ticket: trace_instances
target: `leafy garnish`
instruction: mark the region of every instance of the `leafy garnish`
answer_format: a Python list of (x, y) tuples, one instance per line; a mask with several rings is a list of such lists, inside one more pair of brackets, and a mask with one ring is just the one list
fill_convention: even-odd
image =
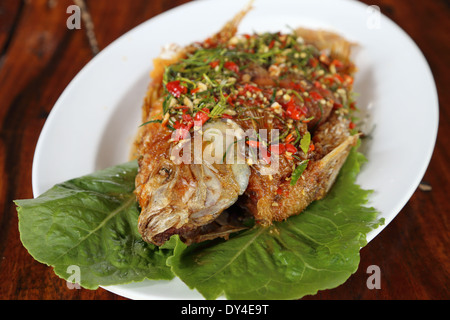
[(304, 171), (306, 169), (309, 162), (309, 160), (304, 160), (295, 168), (292, 174), (290, 184), (291, 186), (295, 186), (299, 178), (300, 178)]
[(171, 251), (162, 249), (143, 241), (137, 229), (139, 210), (134, 193), (134, 180), (137, 173), (137, 161), (128, 163), (59, 184), (35, 199), (14, 201), (18, 205), (19, 229), (22, 243), (31, 255), (38, 261), (53, 267), (56, 274), (69, 281), (76, 267), (79, 271), (79, 283), (83, 288), (94, 289), (101, 285), (111, 285), (137, 282), (147, 279), (171, 279), (173, 275), (165, 262)]
[(311, 141), (311, 136), (310, 132), (307, 132), (302, 138), (300, 142), (300, 144), (301, 150), (305, 153), (303, 154), (307, 154), (309, 150)]

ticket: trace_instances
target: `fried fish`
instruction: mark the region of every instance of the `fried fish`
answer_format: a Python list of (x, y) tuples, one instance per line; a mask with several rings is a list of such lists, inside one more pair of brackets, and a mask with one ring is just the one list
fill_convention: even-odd
[[(325, 196), (333, 184), (352, 147), (356, 144), (359, 136), (352, 121), (352, 112), (356, 109), (352, 92), (355, 67), (349, 58), (353, 44), (334, 33), (300, 28), (289, 34), (271, 33), (237, 35), (238, 25), (250, 8), (246, 8), (232, 19), (220, 32), (205, 40), (182, 48), (173, 46), (154, 61), (154, 70), (142, 111), (142, 124), (136, 138), (134, 154), (139, 164), (135, 193), (141, 209), (138, 229), (145, 241), (161, 245), (176, 233), (187, 244), (222, 237), (245, 228), (244, 220), (250, 217), (263, 226), (268, 226), (274, 221), (282, 221), (302, 211), (312, 202)], [(233, 205), (242, 209), (227, 211)]]

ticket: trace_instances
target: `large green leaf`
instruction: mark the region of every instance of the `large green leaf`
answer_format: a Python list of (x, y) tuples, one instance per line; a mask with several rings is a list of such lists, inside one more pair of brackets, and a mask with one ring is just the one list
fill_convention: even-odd
[(319, 290), (333, 288), (343, 283), (357, 270), (359, 263), (359, 251), (366, 243), (366, 234), (384, 222), (377, 218), (377, 210), (365, 206), (369, 192), (361, 189), (354, 181), (365, 158), (353, 149), (334, 186), (325, 199), (313, 203), (301, 214), (267, 228), (256, 226), (233, 237), (227, 241), (216, 240), (195, 245), (187, 246), (177, 239), (174, 254), (167, 260), (174, 273), (191, 288), (196, 289), (207, 299), (215, 299), (224, 294), (228, 299), (297, 299), (309, 294), (314, 294)]
[(65, 279), (72, 280), (73, 271), (78, 269), (80, 285), (93, 290), (100, 285), (122, 284), (147, 279), (170, 279), (174, 276), (165, 263), (172, 251), (159, 248), (143, 241), (137, 230), (137, 222), (139, 211), (133, 191), (135, 177), (137, 173), (137, 161), (128, 163), (101, 171), (57, 185), (37, 198), (28, 200), (18, 200), (19, 228), (22, 242), (32, 256), (38, 261), (54, 267), (55, 273)]

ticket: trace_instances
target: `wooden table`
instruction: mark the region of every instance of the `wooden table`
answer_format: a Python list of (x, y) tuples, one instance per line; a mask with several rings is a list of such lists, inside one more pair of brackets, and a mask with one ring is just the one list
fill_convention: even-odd
[[(48, 115), (59, 96), (75, 75), (93, 58), (95, 54), (127, 31), (150, 18), (185, 2), (184, 0), (132, 0), (128, 1), (86, 0), (86, 4), (92, 18), (96, 43), (88, 41), (88, 25), (83, 21), (81, 30), (70, 30), (66, 27), (67, 7), (75, 3), (69, 0), (0, 0), (0, 243), (0, 299), (6, 300), (57, 299), (125, 299), (105, 290), (68, 290), (65, 281), (57, 277), (50, 268), (35, 261), (22, 246), (19, 238), (17, 213), (12, 200), (32, 197), (31, 174), (33, 155), (40, 132)], [(450, 299), (449, 252), (450, 174), (449, 164), (450, 160), (450, 77), (449, 63), (450, 57), (450, 10), (448, 2), (439, 0), (416, 2), (412, 5), (408, 0), (365, 1), (369, 4), (378, 5), (383, 13), (392, 19), (408, 33), (422, 50), (430, 65), (436, 81), (440, 103), (440, 126), (436, 147), (424, 180), (432, 187), (431, 191), (417, 190), (407, 204), (398, 215), (378, 237), (361, 250), (361, 260), (359, 269), (346, 283), (335, 289), (323, 291), (303, 299)], [(368, 277), (367, 268), (371, 265), (379, 265), (381, 276), (381, 289), (367, 289), (366, 282)]]

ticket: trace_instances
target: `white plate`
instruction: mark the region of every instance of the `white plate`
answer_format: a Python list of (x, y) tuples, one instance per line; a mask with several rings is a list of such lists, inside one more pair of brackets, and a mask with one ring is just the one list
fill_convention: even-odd
[[(359, 69), (355, 79), (355, 91), (359, 93), (358, 106), (370, 115), (366, 122), (368, 130), (375, 125), (371, 140), (365, 142), (362, 149), (369, 160), (357, 178), (361, 186), (375, 191), (370, 198), (370, 204), (377, 208), (386, 221), (385, 225), (369, 233), (368, 240), (372, 240), (397, 214), (408, 201), (423, 177), (433, 152), (438, 126), (438, 100), (433, 77), (422, 53), (406, 33), (390, 20), (373, 9), (354, 1), (321, 0), (287, 1), (255, 0), (253, 9), (242, 22), (239, 32), (265, 31), (288, 31), (288, 26), (294, 27), (303, 26), (333, 30), (360, 45), (353, 57)], [(245, 5), (248, 1), (228, 0), (208, 0), (191, 2), (166, 12), (140, 25), (117, 40), (98, 55), (76, 76), (61, 96), (52, 110), (44, 127), (37, 145), (32, 172), (34, 197), (39, 195), (57, 183), (127, 161), (131, 141), (140, 122), (140, 108), (148, 83), (153, 58), (159, 54), (162, 46), (169, 43), (185, 44), (204, 39), (218, 30)], [(109, 291), (133, 299), (203, 299), (199, 293), (191, 290), (179, 280), (169, 281), (147, 281), (126, 285), (105, 287)]]

